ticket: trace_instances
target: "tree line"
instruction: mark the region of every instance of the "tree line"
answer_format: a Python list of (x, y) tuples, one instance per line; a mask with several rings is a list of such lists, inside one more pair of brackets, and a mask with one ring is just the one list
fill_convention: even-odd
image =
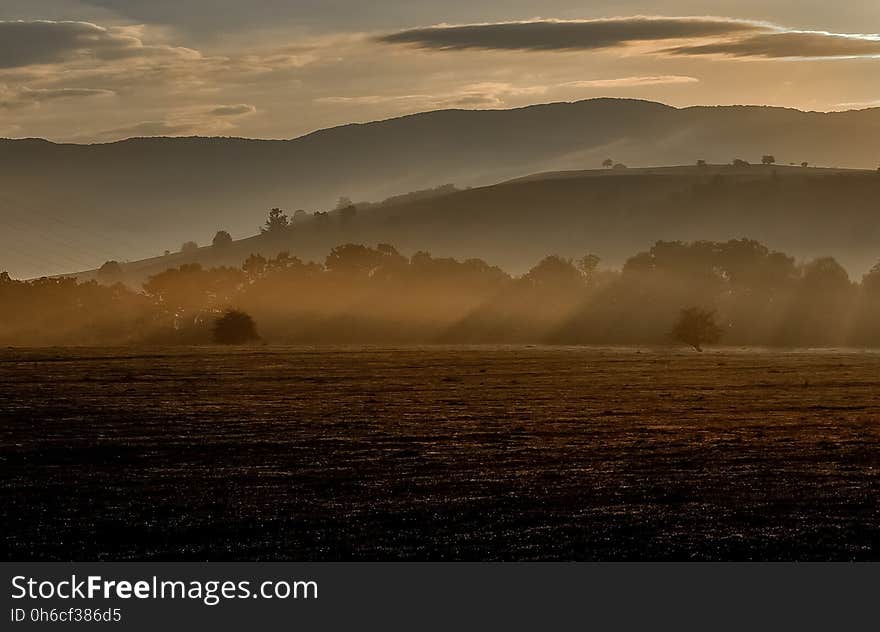
[[(856, 282), (831, 256), (801, 263), (752, 239), (726, 241), (660, 242), (628, 259), (619, 271), (603, 268), (598, 257), (588, 254), (576, 259), (548, 256), (518, 277), (480, 259), (456, 260), (419, 252), (406, 257), (390, 245), (343, 244), (333, 249), (323, 262), (306, 262), (285, 252), (270, 258), (252, 254), (238, 267), (205, 268), (198, 264), (182, 264), (151, 277), (138, 289), (111, 280), (79, 282), (71, 278), (46, 278), (22, 282), (0, 274), (0, 343), (6, 345), (101, 344), (201, 344), (237, 340), (235, 327), (251, 328), (241, 341), (258, 338), (271, 343), (417, 342), (436, 343), (666, 344), (679, 340), (696, 347), (716, 341), (731, 345), (880, 347), (880, 263)], [(232, 312), (234, 321), (221, 319)], [(693, 341), (694, 331), (704, 332)]]

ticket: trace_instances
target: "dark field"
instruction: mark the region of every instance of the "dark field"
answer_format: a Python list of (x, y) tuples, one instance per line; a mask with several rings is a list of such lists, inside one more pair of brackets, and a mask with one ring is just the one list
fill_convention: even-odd
[(878, 560), (880, 552), (880, 355), (871, 353), (714, 351), (701, 354), (658, 350), (521, 347), (366, 349), (263, 348), (240, 350), (8, 350), (0, 352), (0, 496), (3, 559), (318, 560)]

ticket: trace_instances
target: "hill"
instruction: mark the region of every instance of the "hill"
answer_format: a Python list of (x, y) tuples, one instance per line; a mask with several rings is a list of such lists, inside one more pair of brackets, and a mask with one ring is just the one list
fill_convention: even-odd
[(880, 217), (876, 212), (876, 201), (880, 196), (880, 176), (878, 172), (771, 166), (708, 166), (544, 173), (485, 187), (448, 191), (375, 205), (359, 205), (357, 210), (303, 218), (286, 229), (236, 241), (222, 247), (205, 247), (187, 254), (179, 253), (125, 264), (126, 280), (135, 285), (165, 269), (194, 261), (206, 266), (239, 265), (252, 253), (269, 257), (285, 250), (302, 259), (322, 261), (331, 248), (344, 242), (393, 244), (405, 254), (428, 249), (433, 255), (484, 259), (518, 274), (550, 252), (572, 258), (590, 252), (599, 255), (607, 265), (617, 266), (634, 253), (645, 249), (658, 240), (723, 240), (744, 237), (756, 239), (804, 260), (827, 255), (836, 257), (856, 279), (880, 259)]
[[(206, 243), (219, 228), (241, 237), (253, 233), (269, 207), (316, 210), (330, 207), (338, 196), (372, 200), (451, 182), (461, 187), (478, 186), (541, 171), (591, 168), (610, 156), (631, 166), (694, 163), (698, 158), (721, 164), (737, 157), (753, 160), (771, 152), (782, 162), (808, 162), (845, 167), (874, 168), (880, 159), (880, 109), (834, 113), (819, 113), (767, 107), (697, 107), (678, 109), (657, 103), (632, 100), (598, 99), (573, 103), (557, 103), (503, 111), (436, 111), (367, 124), (351, 125), (320, 131), (294, 140), (268, 141), (227, 138), (143, 138), (98, 145), (62, 145), (34, 139), (0, 141), (0, 267), (20, 277), (92, 268), (108, 259), (135, 260), (176, 248), (187, 238)], [(547, 200), (533, 198), (533, 213), (547, 213)], [(481, 228), (509, 233), (515, 223)], [(459, 194), (469, 202), (484, 194), (478, 191)], [(434, 219), (453, 224), (455, 217)], [(470, 246), (450, 243), (460, 251)]]

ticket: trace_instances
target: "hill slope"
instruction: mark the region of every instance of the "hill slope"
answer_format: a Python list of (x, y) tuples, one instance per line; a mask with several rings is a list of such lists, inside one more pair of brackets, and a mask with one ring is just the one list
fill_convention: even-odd
[(87, 146), (55, 144), (38, 140), (0, 141), (0, 269), (7, 269), (15, 276), (29, 276), (95, 267), (107, 259), (137, 259), (177, 247), (185, 238), (207, 242), (218, 228), (240, 236), (253, 233), (268, 207), (326, 209), (340, 194), (356, 199), (373, 199), (450, 182), (463, 186), (479, 185), (542, 171), (593, 167), (608, 155), (631, 166), (696, 162), (698, 158), (724, 163), (737, 156), (752, 160), (771, 152), (782, 162), (810, 162), (848, 167), (873, 168), (880, 159), (880, 109), (837, 113), (812, 113), (765, 107), (699, 107), (678, 109), (646, 101), (599, 99), (574, 103), (558, 103), (504, 111), (438, 111), (367, 124), (337, 127), (285, 142), (218, 138), (150, 138)]
[(322, 261), (331, 248), (344, 242), (391, 243), (406, 254), (429, 249), (435, 256), (478, 257), (518, 274), (549, 253), (573, 257), (591, 252), (600, 255), (607, 265), (619, 265), (657, 240), (722, 240), (749, 237), (803, 259), (829, 255), (837, 258), (857, 279), (880, 258), (880, 219), (875, 202), (880, 198), (880, 173), (866, 171), (754, 166), (750, 167), (708, 166), (551, 173), (409, 201), (362, 207), (352, 219), (335, 212), (319, 220), (311, 218), (275, 234), (264, 234), (234, 242), (223, 248), (208, 247), (187, 255), (178, 253), (126, 265), (127, 280), (136, 285), (149, 275), (186, 262), (198, 262), (206, 266), (239, 265), (251, 252), (271, 256), (285, 250), (305, 260)]

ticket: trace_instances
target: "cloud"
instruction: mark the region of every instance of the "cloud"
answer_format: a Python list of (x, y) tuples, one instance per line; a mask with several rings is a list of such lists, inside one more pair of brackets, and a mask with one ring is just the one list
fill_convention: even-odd
[(561, 85), (564, 87), (583, 88), (622, 88), (661, 85), (686, 84), (699, 83), (699, 79), (690, 76), (670, 75), (660, 75), (658, 76), (639, 76), (605, 79), (589, 80), (568, 82)]
[(199, 57), (199, 53), (191, 49), (161, 45), (145, 45), (140, 36), (140, 30), (136, 27), (116, 27), (106, 28), (87, 22), (38, 20), (34, 21), (0, 21), (0, 68), (13, 68), (70, 61), (85, 58), (109, 60), (149, 56), (174, 56)]
[(847, 102), (834, 104), (833, 108), (836, 110), (860, 110), (880, 108), (880, 99), (876, 100), (852, 102)]
[(258, 108), (249, 104), (233, 104), (202, 107), (182, 108), (171, 112), (159, 119), (141, 121), (137, 123), (99, 131), (89, 135), (100, 140), (116, 140), (137, 137), (168, 136), (211, 136), (227, 133), (236, 127), (235, 119), (255, 113)]
[(390, 105), (412, 110), (446, 108), (474, 108), (495, 109), (505, 107), (507, 98), (511, 97), (543, 95), (547, 93), (551, 86), (542, 85), (518, 86), (503, 82), (482, 82), (465, 85), (455, 90), (434, 94), (428, 93), (348, 96), (328, 96), (315, 99), (315, 103), (325, 105), (359, 105), (363, 106)]
[(234, 117), (256, 113), (256, 107), (248, 104), (238, 104), (236, 105), (225, 105), (216, 107), (210, 110), (209, 114), (217, 116)]
[(880, 57), (880, 34), (847, 34), (789, 29), (769, 23), (720, 17), (665, 17), (633, 16), (587, 20), (542, 20), (461, 25), (441, 25), (406, 30), (380, 36), (377, 41), (389, 44), (410, 44), (420, 48), (450, 51), (471, 49), (537, 51), (585, 51), (620, 48), (636, 44), (666, 44), (646, 51), (673, 56), (698, 56), (713, 55), (741, 58), (796, 59)]
[(168, 120), (153, 120), (151, 121), (144, 121), (131, 125), (103, 131), (95, 135), (99, 138), (106, 140), (116, 140), (126, 138), (142, 137), (195, 135), (198, 127), (190, 122), (176, 122)]
[(765, 30), (766, 24), (726, 18), (700, 17), (663, 17), (633, 16), (627, 17), (564, 21), (560, 20), (542, 20), (461, 25), (441, 25), (406, 30), (380, 36), (378, 41), (391, 44), (409, 44), (424, 48), (446, 50), (461, 50), (472, 49), (550, 51), (606, 49), (636, 42), (672, 40), (734, 35)]
[(743, 58), (751, 57), (768, 58), (832, 58), (847, 58), (880, 57), (880, 35), (853, 35), (806, 31), (779, 31), (755, 35), (737, 40), (678, 46), (661, 51), (668, 54), (693, 56), (700, 55), (722, 55)]
[(543, 96), (555, 90), (594, 88), (601, 89), (627, 88), (651, 85), (696, 83), (700, 80), (693, 77), (673, 75), (665, 76), (641, 76), (566, 82), (541, 85), (518, 85), (502, 82), (484, 82), (465, 85), (455, 90), (433, 94), (429, 93), (346, 96), (329, 96), (315, 99), (315, 103), (326, 105), (352, 105), (367, 106), (390, 105), (408, 109), (444, 108), (495, 109), (510, 106), (509, 99), (519, 97)]
[(429, 94), (380, 95), (332, 96), (316, 98), (314, 102), (321, 105), (393, 106), (413, 111), (428, 109), (449, 108), (479, 108), (494, 109), (504, 107), (505, 103), (501, 97), (491, 93), (468, 92), (435, 95)]
[(45, 102), (66, 99), (115, 96), (115, 92), (111, 90), (90, 88), (32, 88), (26, 87), (9, 88), (5, 86), (0, 86), (0, 108), (10, 109), (32, 105), (37, 105)]

